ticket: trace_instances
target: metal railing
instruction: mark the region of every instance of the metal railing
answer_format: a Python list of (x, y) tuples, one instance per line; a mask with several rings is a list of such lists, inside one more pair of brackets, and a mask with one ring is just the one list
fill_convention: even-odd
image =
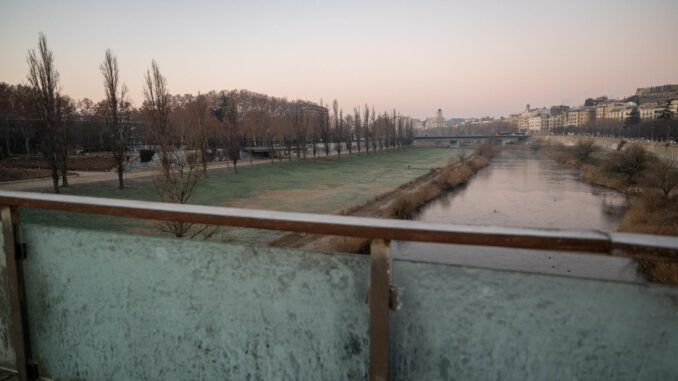
[(167, 221), (276, 230), (315, 234), (371, 238), (370, 282), (368, 298), (370, 315), (369, 332), (370, 347), (369, 372), (370, 380), (386, 380), (388, 375), (389, 341), (389, 308), (393, 305), (390, 281), (390, 240), (409, 241), (594, 253), (605, 255), (678, 262), (678, 238), (624, 233), (607, 233), (595, 231), (571, 231), (434, 224), (414, 221), (257, 210), (87, 197), (22, 192), (0, 191), (0, 203), (4, 244), (10, 295), (13, 336), (17, 368), (21, 380), (34, 379), (37, 375), (32, 360), (23, 275), (24, 250), (19, 237), (19, 207), (32, 208)]

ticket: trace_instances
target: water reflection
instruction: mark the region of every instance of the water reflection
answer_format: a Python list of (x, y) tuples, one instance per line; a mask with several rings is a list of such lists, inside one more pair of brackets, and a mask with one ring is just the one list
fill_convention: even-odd
[(626, 207), (626, 198), (616, 191), (582, 182), (578, 171), (543, 157), (536, 153), (526, 150), (504, 150), (497, 155), (489, 167), (480, 171), (468, 184), (424, 206), (415, 218), (424, 221), (456, 224), (573, 229), (597, 229), (607, 231), (615, 231)]
[[(415, 218), (421, 221), (452, 224), (590, 230), (615, 231), (626, 209), (626, 199), (623, 194), (607, 188), (590, 185), (581, 181), (579, 171), (551, 160), (529, 150), (503, 150), (493, 160), (491, 165), (477, 173), (467, 185), (458, 188), (422, 207)], [(628, 259), (602, 256), (516, 249), (510, 249), (457, 245), (443, 245), (407, 242), (394, 242), (392, 248), (394, 257), (479, 267), (626, 281), (640, 281), (635, 263)]]

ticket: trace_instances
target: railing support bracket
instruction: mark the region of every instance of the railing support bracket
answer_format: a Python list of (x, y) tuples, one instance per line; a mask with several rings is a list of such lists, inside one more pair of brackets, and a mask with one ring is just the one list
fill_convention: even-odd
[(39, 377), (37, 364), (33, 363), (28, 323), (23, 264), (26, 254), (25, 245), (20, 244), (19, 233), (19, 215), (16, 207), (0, 206), (0, 213), (2, 223), (3, 249), (5, 256), (9, 295), (11, 310), (11, 318), (12, 336), (15, 353), (17, 373), (20, 381), (30, 381), (35, 380)]
[(370, 254), (371, 259), (370, 274), (370, 284), (368, 294), (368, 302), (370, 313), (369, 331), (370, 341), (369, 370), (369, 381), (388, 381), (389, 339), (389, 310), (392, 305), (398, 305), (391, 302), (393, 293), (390, 284), (390, 242), (380, 239), (372, 240)]

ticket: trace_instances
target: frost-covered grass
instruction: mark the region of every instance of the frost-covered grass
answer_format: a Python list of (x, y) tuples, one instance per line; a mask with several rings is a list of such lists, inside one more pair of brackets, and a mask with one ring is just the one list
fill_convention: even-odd
[[(320, 213), (331, 213), (364, 203), (378, 195), (427, 173), (430, 169), (443, 166), (458, 154), (460, 150), (439, 148), (407, 148), (401, 151), (386, 151), (375, 154), (356, 156), (342, 155), (341, 161), (336, 158), (315, 160), (311, 158), (297, 162), (268, 163), (251, 166), (245, 161), (239, 164), (239, 174), (235, 175), (231, 169), (224, 168), (209, 170), (207, 179), (201, 180), (191, 199), (193, 204), (228, 206)], [(157, 226), (152, 222), (121, 218), (35, 210), (26, 210), (22, 212), (24, 222), (55, 224), (96, 229), (134, 231), (158, 231)], [(67, 194), (154, 201), (158, 200), (150, 179), (138, 180), (127, 180), (124, 190), (118, 190), (115, 182), (103, 182), (73, 186), (64, 190)]]

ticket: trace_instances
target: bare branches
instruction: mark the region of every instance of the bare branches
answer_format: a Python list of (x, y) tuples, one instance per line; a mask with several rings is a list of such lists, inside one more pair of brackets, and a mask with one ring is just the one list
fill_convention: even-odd
[[(34, 49), (29, 50), (27, 58), (29, 72), (27, 77), (33, 93), (36, 117), (40, 120), (41, 126), (38, 132), (42, 142), (42, 150), (50, 164), (52, 171), (54, 193), (59, 193), (58, 165), (63, 162), (62, 167), (65, 167), (65, 158), (67, 154), (67, 137), (63, 136), (62, 113), (62, 104), (59, 92), (59, 73), (55, 70), (53, 52), (48, 48), (45, 35), (40, 32), (37, 53)], [(64, 181), (67, 175), (64, 170)]]
[[(160, 161), (160, 173), (154, 180), (155, 187), (162, 201), (184, 204), (188, 202), (202, 174), (200, 166), (201, 158), (201, 145), (202, 135), (194, 133), (179, 134), (175, 127), (170, 124), (170, 111), (171, 98), (166, 86), (166, 79), (162, 75), (156, 62), (152, 61), (152, 69), (146, 72), (144, 93), (145, 97), (144, 110), (149, 121), (151, 134), (158, 145), (158, 154)], [(167, 229), (178, 237), (182, 237), (189, 233), (192, 224), (176, 222), (167, 224)], [(193, 123), (200, 124), (202, 116), (196, 113)], [(180, 139), (184, 144), (183, 151), (179, 152), (175, 149), (180, 145)]]
[(108, 128), (112, 137), (110, 149), (114, 156), (117, 168), (119, 188), (123, 189), (123, 180), (124, 162), (126, 151), (126, 142), (129, 135), (129, 115), (130, 103), (126, 100), (127, 89), (125, 85), (120, 86), (119, 81), (119, 72), (117, 58), (110, 49), (106, 51), (104, 60), (100, 66), (100, 70), (104, 79), (105, 101), (105, 115)]

